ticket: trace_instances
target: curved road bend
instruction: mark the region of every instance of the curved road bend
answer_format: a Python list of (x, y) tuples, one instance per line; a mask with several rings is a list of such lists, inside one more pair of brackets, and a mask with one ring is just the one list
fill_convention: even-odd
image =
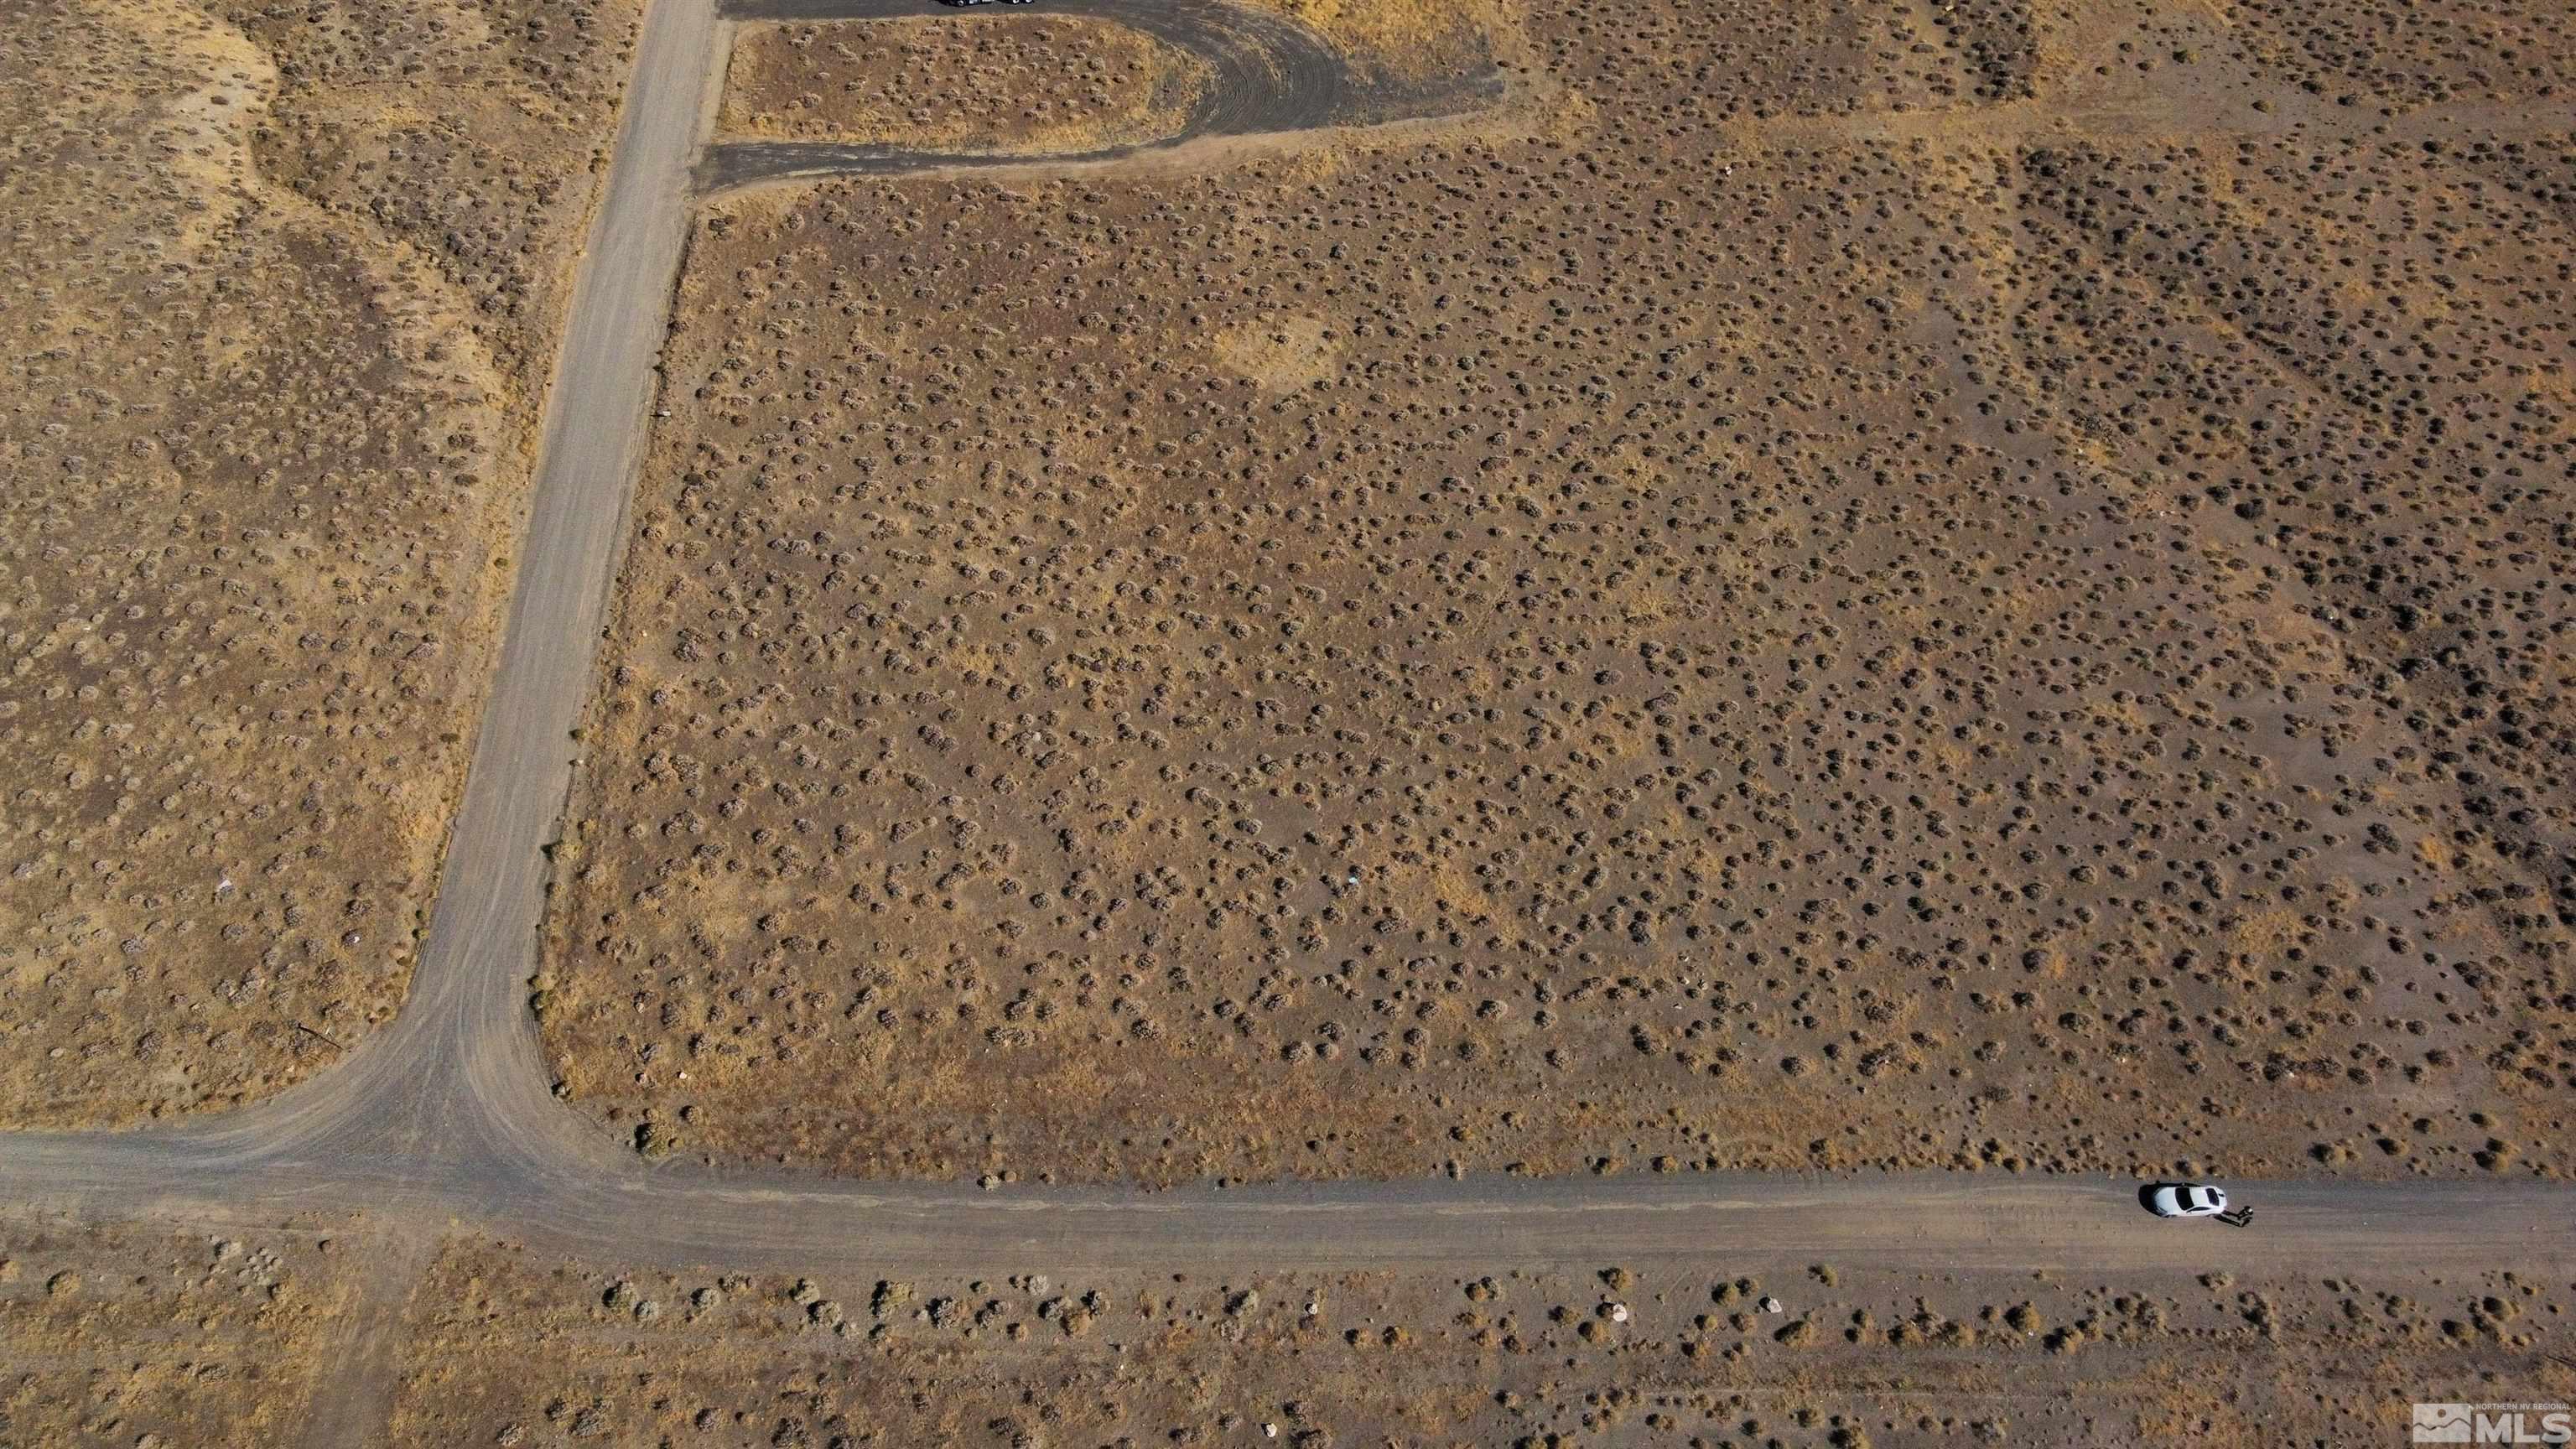
[[(969, 168), (1096, 165), (1209, 138), (1281, 134), (1464, 111), (1501, 96), (1500, 71), (1418, 84), (1365, 75), (1312, 31), (1278, 14), (1214, 0), (1052, 0), (1043, 13), (1101, 18), (1144, 33), (1200, 60), (1208, 68), (1209, 83), (1171, 136), (1127, 145), (1037, 157), (1003, 153), (921, 151), (883, 144), (741, 141), (713, 146), (702, 168), (703, 184), (712, 191), (784, 178), (830, 175), (890, 175)], [(738, 21), (804, 21), (896, 18), (933, 13), (920, 0), (732, 0), (724, 14)], [(961, 22), (992, 14), (1029, 14), (1022, 10), (988, 7), (959, 14)]]
[[(650, 0), (609, 176), (573, 296), (505, 641), (412, 995), (401, 1015), (330, 1073), (239, 1113), (134, 1133), (0, 1135), (0, 1211), (245, 1229), (356, 1214), (395, 1234), (466, 1228), (569, 1254), (748, 1271), (886, 1267), (991, 1271), (998, 1265), (1383, 1266), (1673, 1259), (1747, 1265), (1775, 1259), (1946, 1268), (2353, 1270), (2399, 1268), (2463, 1272), (2576, 1262), (2576, 1194), (2553, 1184), (2282, 1182), (2247, 1187), (2262, 1216), (2249, 1231), (2151, 1220), (2137, 1208), (2134, 1184), (2105, 1179), (1943, 1175), (1827, 1179), (1716, 1177), (1346, 1183), (1161, 1192), (838, 1182), (679, 1163), (650, 1167), (553, 1099), (523, 993), (534, 962), (546, 859), (572, 777), (570, 736), (588, 688), (690, 213), (688, 184), (720, 78), (723, 33), (709, 0)], [(1170, 15), (1235, 17), (1219, 0), (1169, 0)], [(1086, 13), (1118, 13), (1148, 0), (1065, 0)], [(1296, 85), (1348, 86), (1340, 71)]]

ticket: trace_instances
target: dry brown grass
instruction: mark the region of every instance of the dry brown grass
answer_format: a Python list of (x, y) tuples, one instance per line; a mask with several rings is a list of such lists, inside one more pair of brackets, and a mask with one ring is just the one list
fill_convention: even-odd
[(359, 1311), (350, 1245), (305, 1235), (263, 1235), (251, 1240), (130, 1228), (60, 1230), (0, 1226), (0, 1443), (68, 1449), (192, 1449), (196, 1446), (266, 1449), (302, 1442), (310, 1399), (343, 1372), (336, 1334)]
[(289, 1082), (355, 1044), (401, 997), (465, 753), (528, 467), (536, 391), (634, 12), (631, 4), (450, 7), (339, 0), (286, 13), (170, 0), (61, 0), (23, 18), (0, 76), (10, 153), (0, 161), (0, 210), (12, 224), (0, 321), (0, 456), (13, 475), (0, 551), (0, 1063), (0, 1125), (111, 1121), (239, 1101)]
[(765, 25), (748, 28), (735, 42), (719, 130), (730, 137), (875, 141), (921, 150), (1016, 154), (1090, 151), (1152, 140), (1175, 133), (1208, 80), (1205, 64), (1139, 32), (1103, 20), (1015, 14), (964, 26), (938, 18), (832, 24)]
[[(1735, 1166), (2561, 1172), (2566, 1123), (2505, 1108), (2565, 1081), (2568, 931), (2546, 902), (2571, 783), (2556, 739), (2571, 658), (2550, 606), (2568, 331), (2544, 280), (2566, 269), (2562, 150), (2516, 139), (2440, 153), (2383, 142), (2190, 14), (2097, 23), (2039, 67), (2012, 24), (1885, 58), (1885, 15), (1762, 11), (1742, 26), (1569, 7), (1528, 17), (1549, 85), (1589, 100), (1590, 134), (1442, 138), (1225, 171), (837, 185), (720, 208), (696, 246), (668, 397), (580, 790), (545, 1034), (578, 1099), (657, 1142), (869, 1172), (1139, 1177)], [(2222, 138), (2133, 137), (2114, 122), (2139, 93), (2228, 125)], [(1961, 125), (1874, 129), (1896, 95), (1960, 101)], [(2427, 835), (2479, 840), (2446, 872), (2412, 848)]]
[(1303, 22), (1364, 67), (1396, 77), (1419, 78), (1455, 72), (1473, 65), (1498, 50), (1511, 50), (1516, 28), (1512, 21), (1513, 9), (1497, 0), (1345, 0), (1253, 0)]
[[(1895, 1268), (1712, 1248), (1693, 1262), (1566, 1261), (1349, 1273), (1249, 1263), (1225, 1272), (1104, 1270), (1046, 1256), (928, 1275), (886, 1271), (734, 1274), (555, 1259), (468, 1236), (413, 1250), (313, 1228), (231, 1239), (136, 1228), (66, 1230), (0, 1224), (0, 1442), (83, 1449), (322, 1443), (320, 1425), (349, 1423), (345, 1442), (543, 1447), (605, 1442), (713, 1449), (749, 1446), (1274, 1442), (1297, 1444), (1671, 1444), (2035, 1443), (2365, 1442), (2382, 1435), (2406, 1396), (2478, 1398), (2480, 1383), (2523, 1382), (2528, 1398), (2565, 1394), (2566, 1287), (2503, 1270), (2469, 1277), (2092, 1274), (2071, 1281), (2014, 1270)], [(333, 1419), (355, 1397), (372, 1416)]]
[(1694, 1265), (1497, 1264), (1487, 1273), (1099, 1273), (1047, 1261), (994, 1264), (980, 1276), (731, 1276), (624, 1271), (611, 1262), (557, 1263), (460, 1243), (425, 1283), (394, 1427), (396, 1442), (471, 1444), (833, 1445), (1336, 1444), (1932, 1445), (2189, 1443), (2263, 1426), (2269, 1443), (2366, 1443), (2382, 1433), (2391, 1394), (2464, 1390), (2484, 1371), (2516, 1372), (2565, 1336), (2550, 1314), (2565, 1296), (2497, 1274), (2477, 1283), (2238, 1280), (2161, 1275), (2062, 1284), (2015, 1272), (1944, 1274), (1732, 1259), (1721, 1249)]

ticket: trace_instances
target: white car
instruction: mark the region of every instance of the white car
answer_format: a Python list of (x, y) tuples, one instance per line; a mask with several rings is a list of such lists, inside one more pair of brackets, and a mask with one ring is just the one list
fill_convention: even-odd
[(2149, 1195), (2148, 1204), (2154, 1215), (2167, 1218), (2214, 1217), (2227, 1213), (2229, 1199), (2223, 1190), (2214, 1186), (2191, 1184), (2166, 1184), (2157, 1186)]

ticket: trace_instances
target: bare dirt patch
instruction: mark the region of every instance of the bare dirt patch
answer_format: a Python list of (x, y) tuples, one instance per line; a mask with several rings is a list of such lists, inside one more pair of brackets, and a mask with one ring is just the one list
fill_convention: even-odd
[(12, 473), (0, 553), (0, 995), (0, 1123), (110, 1122), (246, 1100), (332, 1061), (392, 1010), (403, 989), (472, 727), (563, 282), (613, 108), (633, 6), (330, 4), (284, 12), (163, 0), (71, 0), (27, 17), (0, 75), (10, 152), (0, 171), (12, 242), (0, 268), (16, 301), (0, 315), (0, 456)]
[(942, 18), (751, 26), (736, 40), (719, 127), (730, 138), (879, 141), (911, 149), (968, 153), (1036, 153), (1097, 150), (1155, 140), (1175, 133), (1208, 80), (1204, 63), (1146, 35), (1114, 23), (1077, 17), (1005, 16), (964, 23)]

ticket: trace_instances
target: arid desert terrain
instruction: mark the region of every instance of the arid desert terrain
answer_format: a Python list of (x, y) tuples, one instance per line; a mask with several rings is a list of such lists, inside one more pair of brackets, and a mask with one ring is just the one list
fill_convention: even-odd
[[(2109, 7), (1972, 33), (1864, 78), (1752, 66), (1750, 91), (1709, 85), (1757, 29), (1530, 8), (1509, 99), (1472, 125), (1356, 133), (1118, 171), (832, 181), (718, 194), (700, 212), (565, 854), (555, 948), (538, 986), (548, 1045), (573, 1097), (648, 1145), (880, 1175), (1058, 1180), (1894, 1167), (2466, 1175), (2564, 1171), (2568, 1009), (2564, 586), (2566, 141), (2499, 98), (2556, 87), (2542, 56), (2451, 67), (2452, 33), (2379, 54), (2423, 71), (2373, 98), (2305, 18)], [(1877, 55), (1901, 37), (1841, 19), (1771, 23), (1781, 56)]]
[(0, 778), (0, 1124), (119, 1123), (257, 1099), (341, 1058), (401, 1003), (488, 671), (569, 269), (613, 118), (635, 6), (328, 3), (299, 9), (159, 0), (49, 0), (14, 17), (0, 76), (0, 210), (10, 229), (0, 321), (0, 456), (11, 476), (0, 535)]
[[(1058, 0), (966, 10), (904, 0), (249, 5), (224, 0), (48, 0), (8, 31), (0, 593), (0, 1446), (2359, 1444), (2404, 1442), (2410, 1401), (2571, 1398), (2570, 1087), (2576, 1087), (2576, 509), (2576, 44), (2551, 4), (1929, 0), (1595, 8), (1546, 0)], [(2130, 1199), (2155, 1179), (2228, 1181), (2255, 1223), (2158, 1222)]]
[[(269, 1238), (24, 1240), (0, 1270), (0, 1421), (25, 1444), (263, 1445), (283, 1442), (334, 1396), (322, 1346), (362, 1324), (384, 1438), (337, 1441), (433, 1445), (805, 1446), (1223, 1444), (1369, 1445), (2358, 1444), (2405, 1442), (2405, 1410), (2381, 1392), (2392, 1370), (2427, 1396), (2488, 1397), (2495, 1375), (2564, 1344), (2568, 1286), (2499, 1274), (2452, 1282), (2414, 1274), (2291, 1282), (2260, 1276), (1856, 1271), (1830, 1262), (1669, 1272), (1610, 1262), (1472, 1272), (1060, 1273), (1021, 1266), (978, 1274), (852, 1278), (649, 1271), (462, 1240), (424, 1253), (408, 1306), (363, 1307), (367, 1263), (348, 1238), (303, 1231)], [(2526, 1393), (2567, 1392), (2569, 1373), (2555, 1366)]]

